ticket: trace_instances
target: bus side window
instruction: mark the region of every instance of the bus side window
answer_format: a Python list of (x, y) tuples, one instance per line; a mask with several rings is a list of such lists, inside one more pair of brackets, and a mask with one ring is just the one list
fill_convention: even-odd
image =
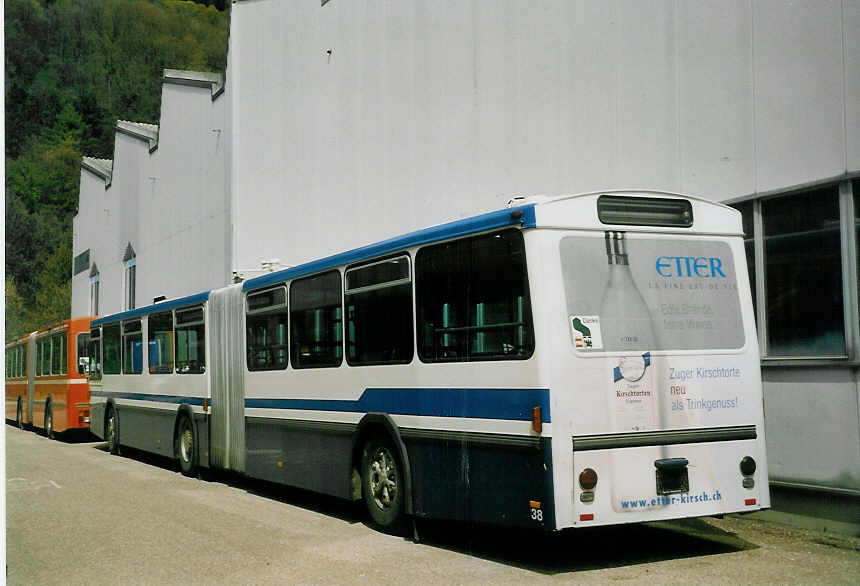
[(257, 293), (249, 294), (246, 300), (246, 357), (248, 370), (276, 370), (288, 368), (288, 318), (285, 286), (278, 287)]
[(290, 359), (294, 368), (335, 367), (342, 363), (342, 298), (341, 277), (339, 271), (331, 271), (292, 282), (290, 288), (290, 316), (291, 328)]
[(120, 355), (121, 335), (121, 328), (119, 323), (104, 326), (103, 330), (104, 374), (120, 374), (121, 370), (121, 359)]
[(173, 314), (170, 310), (162, 313), (152, 314), (148, 317), (148, 344), (149, 374), (167, 374), (173, 372), (174, 360), (174, 333)]
[(92, 380), (100, 380), (102, 376), (101, 347), (101, 330), (98, 328), (93, 328), (90, 333), (89, 340), (89, 378)]
[(426, 362), (527, 359), (534, 352), (534, 337), (531, 316), (524, 243), (522, 235), (517, 229), (479, 236), (422, 248), (416, 256), (416, 298), (419, 350), (421, 360)]
[(51, 337), (51, 373), (55, 375), (62, 375), (67, 373), (67, 365), (68, 357), (66, 351), (66, 347), (67, 333), (60, 333)]
[(123, 361), (122, 370), (123, 374), (140, 374), (142, 371), (143, 353), (142, 348), (142, 338), (141, 319), (136, 319), (123, 322), (123, 338), (122, 353)]
[(176, 372), (180, 374), (197, 374), (205, 372), (205, 336), (204, 311), (202, 307), (176, 311), (176, 324), (175, 328), (176, 340), (176, 350), (175, 354)]
[(411, 362), (413, 355), (412, 289), (409, 256), (399, 256), (348, 269), (345, 273), (346, 341), (347, 362), (352, 366), (379, 364), (401, 364)]
[(76, 338), (76, 361), (78, 374), (87, 375), (90, 373), (89, 346), (90, 335), (88, 331), (83, 333), (79, 333)]

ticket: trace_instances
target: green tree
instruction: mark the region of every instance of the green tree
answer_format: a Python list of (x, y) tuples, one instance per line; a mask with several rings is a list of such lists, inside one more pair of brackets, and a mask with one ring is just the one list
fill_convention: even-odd
[(225, 66), (229, 15), (223, 10), (229, 3), (217, 0), (182, 1), (169, 0), (6, 0), (4, 7), (5, 22), (6, 152), (6, 245), (7, 333), (30, 327), (68, 316), (72, 253), (72, 218), (77, 209), (81, 155), (112, 159), (116, 119), (156, 123), (159, 119), (162, 71), (166, 68), (224, 72)]

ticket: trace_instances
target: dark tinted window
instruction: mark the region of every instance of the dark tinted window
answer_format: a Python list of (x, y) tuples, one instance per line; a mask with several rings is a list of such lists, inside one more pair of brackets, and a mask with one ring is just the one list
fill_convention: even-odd
[(89, 355), (90, 359), (89, 368), (89, 378), (95, 380), (101, 379), (102, 373), (102, 365), (101, 356), (102, 352), (101, 341), (101, 329), (97, 328), (93, 328), (90, 333), (89, 344)]
[(291, 282), (290, 291), (291, 351), (289, 356), (294, 368), (338, 366), (342, 361), (342, 318), (341, 295), (341, 276), (337, 270), (319, 275)]
[(285, 369), (288, 364), (288, 319), (286, 301), (286, 287), (280, 286), (273, 289), (248, 295), (247, 300), (246, 334), (247, 354), (247, 366), (249, 370), (268, 370)]
[(346, 337), (347, 362), (352, 365), (407, 363), (413, 359), (413, 344), (412, 291), (408, 256), (401, 256), (346, 270), (346, 285), (345, 304), (347, 316)]
[(523, 237), (519, 231), (506, 231), (427, 247), (419, 250), (416, 259), (416, 280), (418, 343), (419, 355), (424, 362), (524, 359), (532, 355), (534, 344)]
[(757, 320), (756, 278), (755, 263), (754, 230), (753, 201), (747, 201), (731, 206), (740, 211), (742, 218), (742, 226), (744, 234), (744, 243), (747, 266), (754, 311), (754, 316)]
[(838, 187), (835, 186), (799, 194), (762, 201), (767, 303), (768, 355), (775, 356), (843, 355), (845, 351), (842, 284), (840, 227)]
[(174, 344), (173, 313), (169, 311), (163, 313), (153, 314), (148, 317), (148, 345), (149, 373), (154, 374), (165, 374), (173, 372)]
[(119, 323), (103, 326), (104, 374), (120, 374), (121, 368), (121, 359), (120, 354), (121, 340), (121, 328)]

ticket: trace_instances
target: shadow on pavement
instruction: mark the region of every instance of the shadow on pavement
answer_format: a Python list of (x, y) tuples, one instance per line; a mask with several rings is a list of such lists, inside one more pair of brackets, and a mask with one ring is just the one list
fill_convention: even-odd
[[(88, 429), (74, 429), (63, 432), (55, 433), (55, 440), (62, 443), (73, 444), (78, 444), (96, 442), (100, 441), (97, 437), (91, 434)], [(38, 428), (25, 424), (22, 430), (34, 433), (40, 436), (45, 437), (44, 429)], [(15, 429), (17, 423), (13, 420), (6, 419), (6, 424)]]
[(736, 552), (759, 547), (742, 539), (735, 534), (721, 530), (700, 519), (687, 519), (677, 521), (571, 530), (551, 533), (528, 529), (516, 529), (458, 524), (438, 521), (419, 521), (417, 525), (421, 543), (549, 575), (568, 572), (620, 567), (668, 560)]
[[(732, 533), (722, 530), (701, 519), (695, 519), (570, 530), (552, 533), (536, 530), (421, 519), (415, 521), (420, 545), (451, 551), (548, 575), (606, 568), (614, 568), (661, 561), (738, 552), (759, 547)], [(348, 523), (362, 523), (372, 528), (362, 501), (353, 503), (341, 499), (222, 471), (202, 470), (201, 481), (220, 483), (265, 498), (337, 518)], [(145, 464), (178, 471), (175, 460), (124, 447), (121, 455)], [(107, 444), (99, 443), (94, 448), (107, 452)], [(411, 522), (406, 524), (412, 540), (413, 527)]]

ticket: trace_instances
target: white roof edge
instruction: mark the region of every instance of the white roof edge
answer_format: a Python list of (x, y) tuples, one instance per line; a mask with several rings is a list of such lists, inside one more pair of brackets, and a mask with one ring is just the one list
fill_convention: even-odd
[(162, 82), (172, 84), (206, 88), (210, 88), (212, 101), (224, 92), (224, 74), (220, 73), (202, 72), (184, 70), (168, 69), (164, 69)]
[(151, 153), (158, 148), (158, 139), (159, 129), (158, 125), (121, 120), (117, 120), (116, 127), (117, 131), (138, 139), (148, 142), (149, 152)]
[(96, 175), (104, 180), (106, 188), (110, 187), (112, 180), (112, 173), (113, 161), (110, 159), (101, 159), (83, 156), (81, 163), (81, 167), (86, 170)]
[(635, 188), (631, 189), (617, 189), (593, 191), (552, 197), (536, 202), (537, 205), (553, 203), (553, 202), (576, 198), (599, 195), (659, 195), (664, 196), (679, 197), (717, 206), (724, 208), (735, 210), (729, 206), (718, 201), (708, 199), (698, 196), (682, 193), (650, 189)]

